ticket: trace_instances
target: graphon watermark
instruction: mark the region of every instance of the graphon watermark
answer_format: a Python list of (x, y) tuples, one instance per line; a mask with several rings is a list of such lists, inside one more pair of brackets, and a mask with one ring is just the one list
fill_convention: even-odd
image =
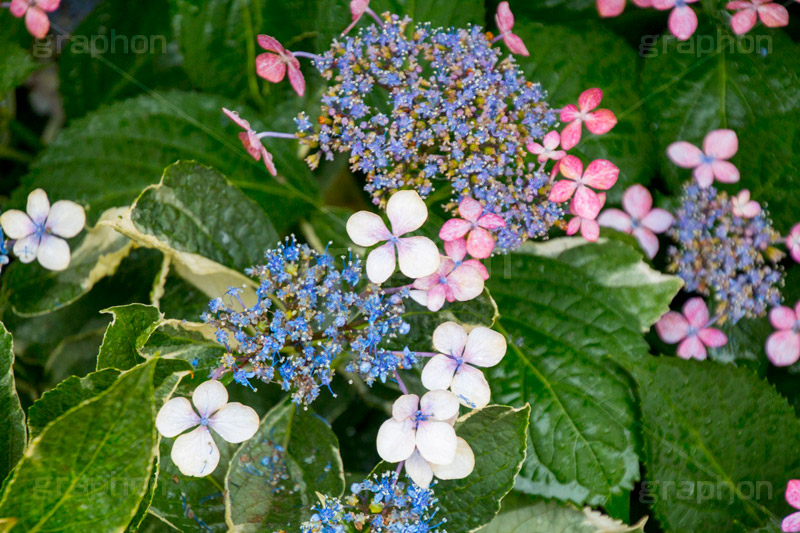
[(646, 58), (655, 57), (667, 53), (693, 55), (697, 58), (727, 51), (731, 54), (759, 54), (763, 56), (771, 54), (772, 50), (772, 37), (768, 35), (749, 35), (735, 36), (717, 29), (715, 35), (703, 35), (697, 34), (685, 41), (679, 41), (674, 35), (643, 35), (639, 45), (639, 55)]
[(732, 504), (737, 501), (754, 501), (771, 500), (774, 494), (772, 482), (766, 481), (745, 481), (739, 482), (735, 485), (728, 481), (720, 479), (716, 481), (689, 480), (681, 481), (664, 481), (660, 482), (646, 481), (642, 483), (638, 496), (641, 503), (652, 505), (661, 501), (678, 501), (700, 503), (710, 501), (718, 501)]
[(107, 34), (85, 35), (51, 35), (34, 41), (33, 55), (38, 58), (49, 58), (67, 51), (72, 54), (87, 54), (93, 57), (123, 54), (167, 54), (167, 39), (165, 35), (119, 35), (112, 28)]

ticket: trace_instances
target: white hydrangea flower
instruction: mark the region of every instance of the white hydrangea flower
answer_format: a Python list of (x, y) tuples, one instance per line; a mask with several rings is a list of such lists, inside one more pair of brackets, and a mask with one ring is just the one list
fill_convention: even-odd
[(490, 367), (499, 363), (506, 353), (507, 345), (504, 335), (485, 327), (476, 327), (468, 334), (462, 326), (453, 322), (445, 322), (437, 327), (433, 334), (433, 344), (438, 354), (432, 357), (422, 371), (421, 379), (424, 386), (430, 390), (449, 389), (455, 394), (463, 405), (476, 409), (486, 406), (490, 399), (490, 387), (482, 372), (475, 367)]
[(9, 210), (0, 215), (0, 225), (8, 238), (16, 240), (13, 246), (13, 253), (24, 263), (30, 263), (36, 258), (45, 269), (57, 271), (66, 269), (70, 262), (70, 247), (64, 239), (75, 237), (85, 226), (85, 213), (83, 207), (71, 201), (65, 200), (58, 201), (51, 206), (46, 193), (41, 189), (36, 189), (29, 194), (26, 208), (27, 214), (19, 210)]
[(164, 437), (172, 438), (197, 425), (193, 431), (181, 435), (175, 440), (171, 453), (172, 460), (184, 475), (202, 477), (212, 473), (218, 465), (220, 454), (209, 429), (213, 429), (215, 433), (230, 443), (239, 443), (249, 439), (255, 434), (259, 426), (259, 417), (255, 410), (238, 402), (228, 403), (228, 394), (224, 385), (214, 379), (201, 384), (193, 391), (192, 400), (199, 414), (193, 409), (189, 400), (183, 397), (174, 398), (165, 403), (158, 413), (156, 419), (156, 427)]
[[(429, 238), (420, 236), (400, 238), (401, 236), (420, 228), (428, 217), (427, 207), (417, 192), (412, 190), (402, 190), (393, 194), (387, 203), (386, 210), (392, 230), (390, 231), (380, 216), (368, 211), (361, 211), (354, 214), (349, 218), (346, 227), (350, 239), (359, 246), (369, 247), (381, 242), (387, 243), (372, 250), (367, 257), (366, 270), (368, 278), (374, 283), (383, 283), (394, 273), (397, 262), (402, 273), (408, 277), (415, 279), (433, 274), (439, 266), (440, 256), (436, 244)], [(397, 251), (397, 260), (395, 256), (395, 247)]]
[(475, 463), (474, 454), (467, 442), (462, 437), (457, 437), (457, 444), (454, 459), (449, 465), (438, 465), (427, 461), (417, 449), (405, 463), (405, 469), (408, 476), (420, 487), (428, 488), (434, 476), (440, 479), (462, 479), (466, 477), (473, 471)]

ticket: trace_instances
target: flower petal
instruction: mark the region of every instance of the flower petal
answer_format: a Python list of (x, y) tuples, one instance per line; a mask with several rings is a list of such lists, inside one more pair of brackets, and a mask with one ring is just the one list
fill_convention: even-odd
[(183, 397), (176, 397), (165, 403), (158, 412), (155, 423), (157, 429), (164, 437), (171, 438), (180, 434), (190, 428), (200, 424), (200, 418), (193, 409), (188, 399)]
[(612, 129), (617, 123), (617, 119), (614, 113), (607, 109), (601, 109), (587, 115), (584, 121), (588, 130), (592, 133), (598, 135), (603, 135)]
[(603, 96), (602, 90), (598, 88), (591, 88), (584, 91), (579, 95), (578, 104), (581, 112), (587, 112), (596, 108), (601, 103)]
[(287, 66), (280, 56), (270, 53), (261, 53), (256, 58), (256, 69), (259, 76), (273, 83), (281, 82), (285, 77)]
[(446, 253), (449, 258), (456, 262), (461, 262), (465, 258), (467, 251), (466, 239), (461, 238), (459, 239), (445, 241), (444, 247)]
[(468, 301), (474, 299), (482, 293), (484, 288), (484, 280), (481, 271), (466, 263), (460, 265), (447, 276), (448, 285), (452, 292), (455, 300), (462, 301)]
[(597, 0), (597, 9), (600, 16), (606, 18), (619, 16), (624, 10), (625, 4), (625, 0)]
[(213, 415), (209, 420), (209, 426), (226, 441), (232, 443), (241, 443), (254, 436), (259, 427), (260, 420), (256, 411), (250, 407), (237, 402), (232, 402), (226, 404)]
[(693, 175), (698, 184), (702, 188), (706, 188), (712, 185), (714, 178), (714, 174), (712, 168), (710, 164), (702, 164), (694, 168)]
[(408, 459), (414, 451), (415, 447), (415, 433), (412, 423), (407, 420), (400, 422), (392, 418), (384, 422), (381, 426), (378, 433), (376, 443), (379, 456), (384, 460), (388, 462), (395, 463)]
[(522, 40), (519, 36), (515, 34), (510, 32), (506, 32), (503, 36), (503, 40), (509, 49), (513, 54), (520, 55), (525, 57), (529, 57), (529, 52), (527, 48)]
[(192, 397), (192, 401), (198, 412), (201, 417), (208, 417), (223, 407), (228, 402), (228, 394), (224, 385), (216, 380), (208, 380), (197, 387), (193, 392)]
[(598, 241), (600, 230), (599, 225), (596, 220), (582, 218), (581, 227), (581, 234), (587, 241), (594, 242)]
[(657, 208), (650, 211), (650, 213), (641, 220), (642, 225), (654, 233), (662, 233), (671, 227), (674, 222), (674, 216), (667, 211), (659, 208)]
[(678, 346), (677, 351), (677, 355), (682, 358), (687, 360), (693, 358), (701, 361), (707, 359), (707, 352), (705, 346), (696, 335), (692, 335), (681, 342)]
[(468, 338), (466, 331), (462, 326), (452, 321), (448, 321), (441, 324), (434, 330), (432, 340), (434, 348), (440, 353), (456, 357), (462, 357)]
[(512, 29), (514, 25), (514, 16), (510, 9), (508, 1), (503, 1), (498, 6), (495, 18), (499, 30), (502, 32), (508, 31)]
[(769, 318), (772, 325), (777, 329), (792, 329), (798, 318), (794, 311), (790, 308), (786, 306), (780, 306), (772, 309), (769, 314)]
[(558, 180), (553, 186), (549, 195), (549, 201), (559, 203), (564, 202), (570, 199), (577, 188), (579, 184), (575, 181), (569, 180)]
[(541, 154), (545, 151), (545, 147), (540, 144), (536, 142), (530, 142), (526, 144), (526, 149), (527, 147), (528, 151), (535, 155), (537, 155)]
[(35, 232), (36, 227), (27, 214), (19, 210), (10, 210), (0, 214), (0, 225), (8, 238), (15, 239), (21, 239)]
[(306, 85), (304, 77), (298, 63), (297, 66), (294, 62), (288, 65), (288, 75), (290, 84), (295, 91), (300, 97), (304, 96), (305, 90)]
[(12, 0), (10, 6), (10, 12), (13, 16), (17, 18), (21, 18), (29, 8), (28, 0)]
[(50, 27), (50, 21), (46, 12), (35, 6), (28, 9), (25, 16), (25, 23), (27, 28), (31, 35), (38, 39), (42, 39), (46, 37)]
[(391, 224), (392, 233), (398, 237), (421, 227), (428, 216), (428, 211), (424, 202), (416, 191), (412, 190), (402, 190), (393, 194), (387, 202), (386, 211)]
[(696, 30), (698, 23), (697, 16), (691, 7), (686, 5), (674, 8), (671, 12), (668, 21), (668, 26), (671, 32), (680, 40), (687, 40)]
[(723, 183), (733, 183), (738, 182), (740, 178), (740, 174), (735, 165), (727, 161), (718, 160), (711, 163), (711, 168), (717, 180)]
[[(582, 224), (583, 218), (576, 215), (567, 223), (566, 233), (569, 237), (575, 234), (580, 230)], [(572, 208), (572, 204), (570, 207)]]
[(490, 232), (482, 228), (474, 228), (469, 234), (467, 238), (467, 250), (472, 257), (480, 259), (484, 259), (490, 257), (495, 245), (495, 241), (494, 238)]
[(433, 474), (432, 465), (422, 457), (418, 450), (415, 450), (413, 454), (405, 461), (405, 471), (409, 478), (417, 485), (422, 488), (428, 488), (433, 478)]
[(800, 532), (800, 512), (796, 512), (787, 516), (782, 520), (781, 524), (781, 528), (783, 532), (789, 533), (793, 533)]
[(493, 213), (489, 213), (484, 215), (479, 218), (478, 222), (478, 226), (485, 229), (491, 230), (501, 228), (506, 226), (506, 222), (502, 217), (498, 215)]
[[(582, 122), (580, 118), (577, 118), (568, 123), (561, 132), (561, 147), (565, 150), (569, 150), (578, 144), (580, 141), (582, 133)], [(562, 121), (564, 121), (564, 110), (562, 110)]]
[(570, 208), (573, 213), (585, 218), (592, 220), (596, 217), (599, 212), (602, 205), (598, 196), (594, 191), (582, 185), (578, 187), (571, 204)]
[(47, 195), (43, 189), (40, 188), (33, 191), (28, 195), (26, 211), (28, 215), (35, 224), (43, 224), (47, 218), (50, 208), (50, 204)]
[(603, 211), (596, 220), (602, 226), (611, 228), (623, 232), (630, 233), (632, 226), (632, 221), (630, 216), (621, 210), (611, 208)]
[(419, 397), (415, 394), (405, 394), (396, 399), (392, 408), (392, 415), (394, 419), (400, 422), (413, 417), (414, 413), (419, 409)]
[(414, 279), (424, 277), (432, 274), (437, 271), (440, 263), (440, 256), (439, 251), (435, 243), (427, 237), (417, 236), (398, 239), (397, 244), (398, 258), (400, 271), (408, 277)]
[(351, 240), (356, 244), (360, 246), (367, 247), (372, 246), (382, 241), (388, 241), (392, 236), (381, 217), (374, 213), (367, 211), (359, 211), (350, 216), (346, 224), (346, 230)]
[(703, 150), (705, 154), (716, 159), (728, 159), (735, 155), (738, 150), (738, 139), (736, 134), (733, 130), (727, 129), (720, 129), (709, 132), (704, 139), (703, 146)]
[(728, 340), (726, 335), (720, 330), (716, 328), (703, 328), (698, 332), (698, 336), (703, 343), (709, 347), (716, 348), (726, 345)]
[(467, 442), (463, 438), (457, 437), (457, 443), (455, 455), (453, 461), (447, 465), (430, 464), (435, 476), (440, 479), (462, 479), (466, 477), (473, 471), (475, 463), (474, 454)]
[(800, 480), (790, 480), (787, 485), (785, 496), (787, 502), (793, 507), (800, 509)]
[(758, 7), (758, 14), (760, 19), (765, 26), (774, 28), (788, 25), (789, 19), (789, 14), (787, 10), (784, 6), (777, 3), (769, 2)]
[(477, 222), (483, 211), (483, 207), (480, 202), (469, 197), (465, 197), (459, 202), (458, 210), (461, 217), (467, 221), (472, 222)]
[(370, 281), (377, 284), (381, 284), (390, 278), (395, 271), (396, 263), (394, 245), (391, 243), (387, 243), (371, 251), (367, 257), (366, 266), (367, 275)]
[(703, 328), (708, 323), (709, 317), (709, 313), (708, 308), (703, 298), (695, 297), (688, 300), (684, 305), (682, 309), (682, 313), (686, 318), (690, 326), (697, 328)]
[(498, 332), (483, 326), (477, 326), (469, 333), (463, 353), (463, 357), (464, 361), (476, 366), (485, 367), (492, 367), (499, 363), (505, 355), (507, 350), (507, 345), (505, 337)]
[(667, 154), (670, 160), (679, 167), (686, 168), (694, 168), (701, 164), (703, 156), (702, 151), (693, 144), (683, 141), (679, 141), (669, 145), (667, 149)]
[(184, 475), (198, 477), (202, 477), (212, 473), (219, 463), (220, 453), (207, 427), (199, 426), (194, 430), (177, 438), (174, 443), (171, 453), (172, 461)]
[(429, 390), (445, 390), (450, 388), (457, 364), (453, 359), (441, 354), (437, 354), (428, 361), (421, 374), (421, 380), (424, 387)]
[(489, 275), (488, 271), (484, 265), (479, 261), (475, 259), (469, 259), (471, 260), (463, 261), (462, 265), (471, 267), (479, 272), (484, 281), (489, 279)]
[(642, 185), (637, 184), (628, 188), (625, 192), (622, 199), (622, 205), (626, 212), (636, 219), (641, 220), (651, 211), (653, 202), (651, 193)]
[(232, 111), (227, 109), (223, 107), (222, 109), (225, 115), (232, 120), (232, 121), (245, 130), (252, 130), (249, 122), (240, 117), (239, 113), (236, 111)]
[[(454, 461), (457, 444), (457, 438), (454, 428), (446, 422), (429, 420), (419, 424), (416, 434), (416, 446), (423, 458), (432, 463), (437, 464), (448, 464)], [(453, 397), (457, 407), (459, 402)]]
[(458, 239), (460, 239), (466, 235), (472, 227), (471, 223), (460, 218), (451, 218), (444, 223), (439, 233), (440, 238), (445, 241), (452, 241)]
[(35, 3), (37, 7), (47, 12), (51, 12), (57, 10), (61, 1), (62, 0), (39, 0)]
[(481, 371), (470, 365), (464, 364), (459, 369), (454, 376), (451, 389), (458, 398), (462, 405), (474, 409), (479, 409), (488, 405), (491, 395), (489, 384)]
[(737, 35), (741, 35), (745, 34), (751, 30), (757, 21), (757, 12), (754, 10), (749, 8), (745, 8), (732, 16), (731, 21), (731, 26), (733, 30)]
[(50, 209), (47, 219), (46, 226), (52, 233), (58, 236), (66, 238), (71, 238), (77, 235), (84, 228), (85, 222), (85, 212), (83, 207), (74, 202), (66, 200), (62, 200), (54, 203)]
[(658, 251), (659, 247), (659, 243), (658, 239), (653, 232), (648, 229), (643, 227), (640, 227), (633, 230), (632, 234), (637, 240), (649, 259), (654, 258)]
[(420, 401), (420, 410), (426, 415), (437, 421), (446, 420), (457, 414), (459, 409), (459, 402), (455, 395), (448, 391), (444, 390), (432, 390), (423, 395)]
[(656, 331), (662, 341), (668, 344), (674, 344), (684, 339), (687, 335), (689, 327), (689, 323), (683, 315), (674, 311), (670, 311), (661, 317), (655, 324)]
[(591, 162), (587, 168), (583, 176), (583, 183), (596, 189), (601, 190), (608, 190), (616, 183), (619, 173), (619, 168), (608, 160), (599, 159)]
[(285, 53), (285, 49), (278, 40), (270, 36), (264, 35), (262, 34), (257, 36), (257, 41), (259, 45), (264, 49), (273, 52), (277, 54), (281, 54)]
[(425, 304), (430, 311), (438, 311), (444, 304), (446, 296), (446, 290), (444, 285), (439, 284), (427, 291), (426, 298), (426, 304)]
[(19, 258), (22, 263), (30, 263), (36, 259), (40, 241), (35, 235), (31, 235), (17, 240), (13, 247), (13, 253)]
[(553, 150), (559, 146), (560, 142), (560, 134), (554, 130), (549, 132), (544, 136), (543, 141), (544, 146), (549, 150)]
[(766, 350), (769, 360), (776, 366), (788, 366), (794, 364), (800, 357), (800, 335), (791, 330), (781, 330), (770, 335), (767, 340), (766, 345)]
[(66, 269), (69, 265), (71, 257), (69, 246), (65, 240), (51, 235), (44, 235), (40, 242), (36, 253), (38, 262), (46, 269), (54, 271), (61, 271)]

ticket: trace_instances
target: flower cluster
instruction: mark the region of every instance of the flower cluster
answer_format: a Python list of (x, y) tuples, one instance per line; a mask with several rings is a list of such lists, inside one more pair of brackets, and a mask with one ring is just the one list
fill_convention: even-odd
[(772, 245), (780, 242), (780, 236), (772, 227), (771, 222), (764, 212), (760, 211), (752, 217), (736, 216), (731, 198), (724, 192), (718, 193), (714, 187), (701, 188), (697, 183), (685, 186), (681, 205), (676, 214), (677, 221), (668, 234), (678, 243), (668, 249), (669, 270), (678, 274), (685, 282), (687, 291), (713, 297), (717, 304), (715, 311), (719, 321), (731, 320), (734, 324), (743, 317), (763, 317), (769, 308), (779, 304), (781, 296), (779, 290), (783, 282), (783, 271), (776, 261), (781, 255)]
[(320, 385), (329, 386), (334, 372), (333, 361), (348, 352), (351, 358), (347, 370), (361, 375), (369, 385), (376, 379), (383, 381), (398, 368), (410, 368), (417, 359), (408, 349), (402, 352), (390, 351), (380, 346), (384, 341), (407, 333), (410, 326), (402, 319), (404, 290), (388, 295), (372, 284), (358, 291), (362, 267), (359, 259), (346, 260), (342, 269), (336, 268), (334, 258), (326, 253), (319, 253), (291, 237), (266, 253), (266, 264), (249, 269), (247, 273), (258, 279), (257, 300), (251, 307), (244, 304), (239, 289), (229, 290), (226, 299), (218, 298), (211, 301), (203, 319), (215, 327), (217, 339), (228, 351), (223, 360), (224, 369), (233, 371), (235, 380), (248, 385), (251, 378), (265, 382), (279, 382), (284, 390), (291, 391), (294, 403), (310, 403), (318, 396)]
[(351, 530), (360, 531), (367, 530), (371, 533), (446, 533), (441, 527), (446, 520), (442, 519), (437, 523), (432, 523), (438, 510), (436, 506), (437, 501), (432, 490), (403, 482), (398, 480), (398, 474), (394, 472), (386, 472), (381, 475), (374, 474), (361, 482), (352, 484), (351, 494), (341, 499), (324, 496), (320, 496), (320, 502), (315, 508), (311, 519), (301, 525), (301, 533), (338, 533)]

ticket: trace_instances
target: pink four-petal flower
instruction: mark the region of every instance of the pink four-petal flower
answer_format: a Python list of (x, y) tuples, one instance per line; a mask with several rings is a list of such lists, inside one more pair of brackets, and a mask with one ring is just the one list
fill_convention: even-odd
[(698, 20), (696, 15), (692, 8), (686, 4), (694, 3), (700, 0), (653, 0), (652, 6), (659, 10), (672, 10), (669, 16), (668, 22), (668, 26), (672, 34), (676, 36), (679, 40), (687, 40), (695, 31), (698, 24)]
[(734, 183), (739, 181), (740, 175), (738, 169), (727, 160), (734, 156), (738, 150), (738, 139), (734, 131), (727, 129), (720, 129), (709, 132), (704, 138), (702, 151), (692, 144), (684, 141), (672, 143), (667, 149), (668, 157), (677, 165), (683, 168), (693, 168), (693, 174), (700, 188), (707, 188), (713, 183), (715, 179), (723, 183)]
[(628, 188), (623, 195), (622, 204), (625, 211), (614, 209), (607, 209), (598, 217), (598, 222), (601, 226), (608, 227), (633, 235), (641, 245), (648, 257), (652, 259), (656, 254), (659, 248), (659, 243), (656, 234), (665, 232), (674, 222), (674, 216), (665, 210), (658, 208), (652, 209), (653, 201), (650, 192), (641, 185), (637, 184)]
[(522, 39), (511, 31), (514, 25), (514, 17), (507, 1), (503, 1), (498, 6), (497, 12), (495, 16), (496, 23), (504, 41), (512, 53), (524, 56), (529, 56), (529, 53)]
[(766, 27), (780, 27), (788, 25), (789, 19), (789, 13), (785, 7), (770, 0), (753, 0), (749, 1), (741, 0), (738, 0), (727, 3), (726, 8), (732, 10), (737, 10), (731, 20), (731, 24), (732, 28), (737, 35), (742, 35), (750, 31), (753, 27), (759, 18)]
[(466, 237), (467, 250), (471, 256), (481, 259), (489, 257), (495, 245), (495, 240), (489, 230), (497, 229), (505, 226), (505, 221), (498, 215), (491, 213), (483, 214), (483, 207), (480, 202), (466, 196), (459, 204), (458, 211), (462, 218), (453, 218), (444, 223), (438, 236), (445, 241), (450, 241)]
[(594, 134), (601, 135), (611, 130), (618, 122), (613, 112), (607, 109), (600, 109), (593, 111), (600, 103), (603, 97), (602, 89), (592, 88), (581, 93), (578, 100), (578, 106), (570, 104), (561, 109), (560, 116), (561, 122), (570, 123), (561, 131), (561, 148), (567, 151), (577, 145), (581, 138), (582, 132), (582, 124), (585, 123), (588, 130)]
[(769, 316), (771, 324), (778, 330), (770, 335), (766, 343), (767, 356), (775, 366), (788, 366), (794, 364), (800, 357), (800, 302), (796, 303), (794, 310), (783, 305), (772, 309)]
[(599, 197), (590, 187), (600, 190), (608, 190), (616, 183), (620, 169), (609, 161), (601, 159), (591, 162), (584, 173), (582, 163), (576, 156), (568, 155), (559, 161), (559, 171), (568, 179), (555, 182), (549, 196), (550, 201), (561, 203), (573, 197), (570, 209), (582, 217), (593, 219), (599, 211), (601, 205)]
[(695, 297), (688, 300), (683, 307), (682, 314), (674, 311), (670, 311), (660, 318), (655, 327), (659, 336), (665, 343), (672, 344), (679, 343), (677, 350), (678, 356), (684, 359), (694, 358), (700, 360), (705, 360), (707, 356), (706, 347), (721, 347), (727, 343), (727, 337), (721, 330), (711, 327), (709, 323), (709, 312), (703, 298)]
[(526, 146), (529, 152), (538, 156), (537, 159), (539, 163), (543, 163), (549, 160), (557, 161), (563, 158), (567, 153), (563, 150), (559, 150), (557, 149), (560, 143), (560, 134), (556, 131), (550, 131), (545, 135), (541, 144), (533, 141), (528, 142)]
[(797, 262), (800, 263), (800, 223), (797, 223), (792, 229), (789, 234), (786, 238), (786, 245), (792, 258)]
[(47, 13), (55, 11), (59, 6), (61, 0), (12, 0), (10, 7), (10, 13), (15, 17), (20, 18), (25, 17), (25, 23), (28, 30), (35, 38), (42, 39), (47, 35), (50, 27), (50, 22)]
[(467, 246), (466, 239), (463, 238), (445, 242), (444, 245), (446, 255), (454, 261), (456, 269), (462, 264), (471, 266), (479, 272), (484, 280), (489, 279), (489, 274), (486, 268), (479, 260), (473, 259), (465, 260), (467, 253)]
[(744, 189), (735, 196), (731, 198), (731, 210), (734, 215), (743, 218), (752, 218), (758, 215), (762, 209), (759, 203), (753, 200), (750, 200), (750, 193), (748, 189)]
[[(785, 497), (788, 503), (793, 507), (800, 510), (800, 480), (790, 480), (787, 486)], [(781, 524), (782, 531), (786, 533), (793, 533), (800, 532), (800, 512), (794, 512), (794, 513), (784, 518)]]
[[(626, 0), (597, 0), (597, 8), (598, 12), (601, 17), (615, 17), (621, 14), (624, 11)], [(651, 7), (652, 3), (652, 0), (633, 0), (634, 4), (642, 8)]]
[(258, 42), (260, 46), (269, 52), (260, 54), (256, 58), (256, 66), (257, 74), (270, 82), (277, 83), (283, 80), (288, 68), (288, 73), (290, 84), (299, 96), (303, 96), (305, 91), (305, 81), (302, 73), (300, 69), (300, 64), (296, 57), (282, 46), (277, 40), (272, 37), (265, 35), (258, 35)]
[(475, 298), (483, 292), (484, 284), (484, 278), (479, 270), (470, 264), (462, 263), (458, 265), (449, 257), (441, 256), (438, 269), (434, 274), (416, 279), (413, 283), (410, 293), (411, 298), (432, 311), (438, 311), (443, 305), (445, 301), (451, 302), (456, 301), (467, 301)]
[[(575, 216), (568, 223), (566, 231), (567, 235), (573, 235), (580, 230), (581, 234), (587, 241), (594, 242), (599, 238), (599, 227), (597, 219), (596, 221), (597, 212), (593, 212), (593, 216), (587, 217), (583, 217), (575, 212), (574, 204), (570, 204), (570, 213)], [(598, 211), (605, 204), (606, 198), (605, 193), (599, 193), (598, 196), (600, 203), (598, 207)]]
[(267, 169), (273, 176), (277, 176), (276, 168), (273, 162), (272, 156), (263, 145), (256, 132), (251, 127), (248, 121), (241, 118), (237, 112), (223, 108), (223, 112), (233, 121), (245, 130), (237, 135), (246, 150), (256, 161), (263, 160)]

